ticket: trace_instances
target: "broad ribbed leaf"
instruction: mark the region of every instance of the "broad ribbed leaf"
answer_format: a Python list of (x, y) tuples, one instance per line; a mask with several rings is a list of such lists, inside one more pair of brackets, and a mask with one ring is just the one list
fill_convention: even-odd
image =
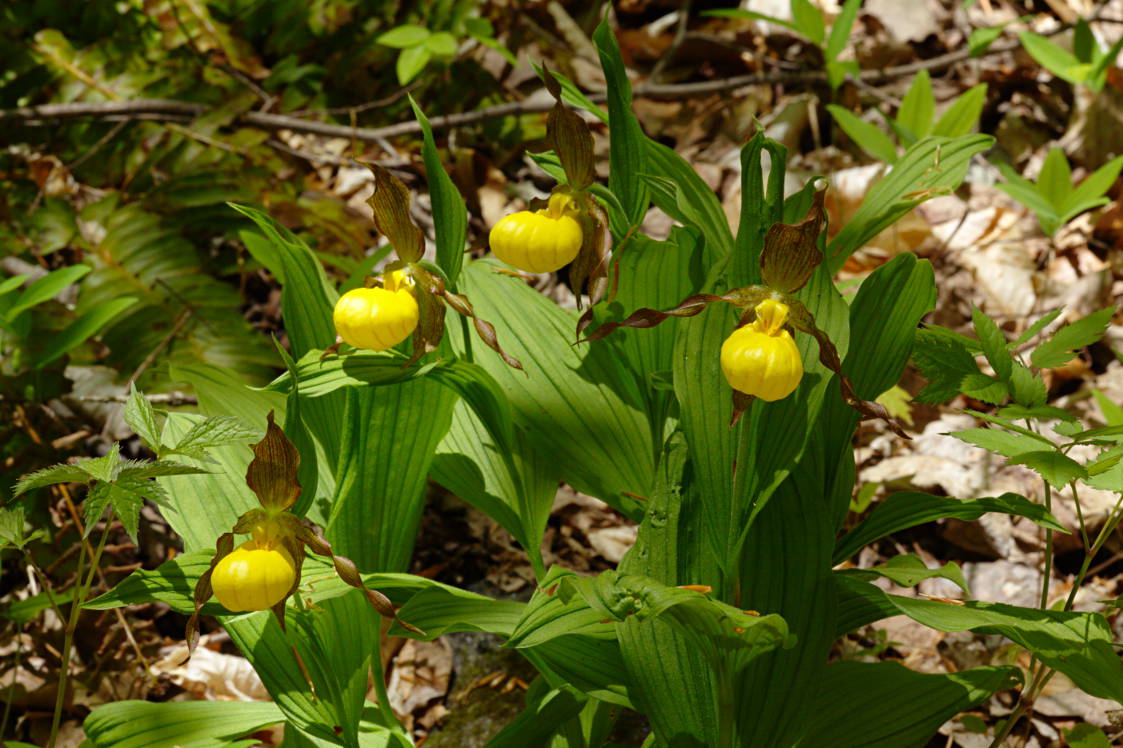
[(452, 423), (446, 436), (438, 446), (430, 470), (433, 479), (492, 518), (511, 533), (527, 552), (538, 576), (544, 572), (540, 546), (558, 485), (556, 464), (524, 438), (513, 438), (509, 447), (501, 447), (480, 416), (462, 399), (453, 409)]
[(363, 572), (402, 571), (408, 567), (422, 511), (426, 478), (435, 448), (448, 430), (456, 394), (438, 383), (422, 379), (391, 386), (348, 389), (336, 476), (337, 483), (325, 535), (339, 554), (352, 559)]
[(723, 209), (715, 194), (682, 157), (671, 148), (647, 138), (644, 143), (647, 164), (650, 171), (644, 174), (651, 189), (651, 199), (659, 208), (684, 225), (696, 227), (705, 238), (706, 267), (718, 258), (727, 256), (732, 252), (733, 236)]
[(632, 93), (617, 41), (606, 17), (598, 26), (593, 37), (608, 84), (608, 106), (610, 118), (609, 188), (619, 199), (628, 222), (628, 228), (640, 224), (648, 206), (647, 187), (639, 176), (648, 170), (645, 161), (644, 134), (631, 108)]
[(415, 116), (422, 129), (423, 140), (422, 152), (432, 206), (436, 243), (437, 263), (444, 272), (451, 289), (455, 289), (463, 262), (467, 228), (467, 212), (464, 200), (444, 168), (437, 150), (429, 120), (411, 96), (410, 101)]
[(444, 634), (463, 631), (479, 631), (509, 637), (527, 604), (509, 600), (497, 600), (463, 590), (434, 587), (417, 593), (398, 612), (400, 618), (425, 631), (425, 637), (419, 637), (407, 631), (395, 622), (388, 632), (391, 636), (408, 636), (428, 641)]
[(829, 664), (824, 672), (817, 699), (806, 708), (811, 727), (798, 745), (802, 748), (817, 748), (828, 745), (834, 748), (895, 748), (924, 745), (942, 724), (959, 713), (975, 706), (996, 691), (1013, 687), (1021, 681), (1020, 671), (1012, 667), (984, 667), (946, 674), (925, 674), (915, 672), (895, 662), (870, 663), (842, 661)]
[[(836, 385), (831, 384), (813, 421), (815, 426), (801, 458), (753, 523), (743, 549), (740, 605), (783, 616), (800, 643), (795, 649), (770, 653), (749, 667), (737, 690), (743, 746), (792, 745), (809, 726), (802, 716), (816, 694), (835, 633), (837, 608), (831, 571), (830, 544), (847, 512), (855, 476), (851, 439), (859, 415), (839, 398)], [(897, 381), (909, 355), (917, 323), (935, 302), (931, 267), (910, 256), (901, 256), (866, 278), (849, 309), (849, 342), (843, 366), (860, 398), (871, 399)], [(839, 324), (830, 311), (816, 322), (821, 325)], [(773, 683), (786, 683), (784, 690), (771, 687)]]
[(925, 200), (951, 191), (962, 182), (971, 158), (990, 147), (994, 139), (988, 135), (966, 135), (955, 138), (931, 136), (922, 139), (905, 151), (889, 174), (871, 188), (861, 206), (848, 222), (830, 242), (827, 255), (830, 272), (835, 273), (850, 255), (879, 233)]
[(840, 540), (834, 552), (833, 563), (838, 564), (850, 558), (867, 544), (898, 531), (943, 518), (954, 518), (971, 522), (987, 513), (996, 512), (1025, 517), (1048, 529), (1064, 533), (1069, 531), (1041, 506), (1011, 492), (1000, 496), (965, 500), (916, 492), (900, 492), (892, 495), (879, 504), (867, 518)]
[(83, 727), (86, 737), (95, 748), (162, 748), (173, 744), (182, 748), (223, 748), (235, 740), (282, 721), (285, 717), (276, 704), (257, 702), (194, 701), (157, 703), (131, 700), (108, 703), (96, 708), (84, 722)]
[[(611, 348), (594, 344), (572, 345), (577, 318), (548, 300), (521, 281), (495, 271), (500, 266), (486, 260), (467, 265), (461, 280), (479, 315), (493, 321), (506, 350), (522, 362), (526, 373), (511, 369), (496, 356), (482, 355), (476, 359), (508, 395), (515, 425), (534, 448), (554, 459), (560, 477), (582, 491), (603, 499), (616, 506), (633, 512), (636, 504), (623, 496), (624, 492), (644, 496), (651, 485), (654, 452), (640, 394)], [(459, 329), (449, 328), (458, 347), (463, 345)]]

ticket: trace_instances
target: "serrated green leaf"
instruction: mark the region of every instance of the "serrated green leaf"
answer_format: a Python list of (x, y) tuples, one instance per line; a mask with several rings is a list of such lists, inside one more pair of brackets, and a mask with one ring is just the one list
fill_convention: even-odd
[(1014, 362), (1008, 382), (1009, 393), (1014, 402), (1028, 409), (1039, 408), (1044, 408), (1047, 397), (1047, 389), (1043, 379), (1021, 363)]
[(903, 587), (912, 587), (927, 579), (940, 578), (952, 581), (966, 594), (970, 593), (961, 569), (954, 561), (937, 568), (929, 568), (916, 554), (902, 554), (891, 558), (885, 563), (863, 569), (853, 569), (843, 570), (843, 573), (865, 578), (884, 577)]
[(981, 373), (967, 374), (959, 385), (962, 393), (970, 397), (992, 404), (1001, 404), (1007, 399), (1009, 392), (1005, 384), (995, 378)]
[(1076, 417), (1067, 411), (1053, 406), (1039, 405), (1029, 407), (1018, 404), (1012, 404), (1001, 409), (998, 414), (1005, 419), (1060, 420), (1070, 422), (1076, 422)]
[(1101, 339), (1115, 312), (1115, 307), (1109, 307), (1087, 316), (1058, 330), (1050, 339), (1040, 344), (1031, 354), (1031, 361), (1034, 366), (1045, 369), (1059, 367), (1070, 361), (1076, 351)]
[(1013, 366), (1013, 360), (1007, 349), (1007, 343), (1005, 335), (993, 320), (976, 307), (972, 308), (972, 317), (975, 331), (979, 339), (983, 352), (998, 378), (1004, 382), (1009, 382)]
[(207, 451), (212, 448), (249, 441), (261, 437), (260, 430), (248, 427), (239, 420), (228, 416), (211, 416), (194, 424), (190, 430), (169, 449), (165, 450), (165, 455), (178, 454), (202, 460), (207, 459)]
[(1063, 309), (1058, 308), (1035, 321), (1032, 325), (1015, 340), (1009, 344), (1009, 348), (1014, 349), (1022, 345), (1032, 339), (1039, 334), (1052, 322), (1060, 315)]
[(920, 330), (916, 335), (912, 357), (920, 372), (929, 382), (915, 398), (920, 403), (938, 403), (945, 402), (960, 394), (962, 384), (966, 376), (980, 374), (979, 369), (974, 357), (967, 349), (963, 343), (930, 330)]
[(79, 465), (60, 464), (45, 468), (25, 476), (18, 481), (13, 493), (17, 497), (32, 490), (61, 483), (84, 483), (90, 481), (90, 475)]
[(124, 418), (126, 422), (148, 447), (158, 454), (162, 451), (159, 439), (160, 429), (155, 412), (151, 404), (136, 388), (133, 382), (130, 386), (130, 395), (124, 410)]
[(1028, 437), (1022, 434), (989, 428), (977, 428), (954, 432), (948, 434), (961, 440), (1007, 457), (1015, 457), (1026, 453), (1042, 451), (1042, 444), (1039, 440)]
[(1010, 458), (1008, 464), (1021, 464), (1036, 472), (1056, 489), (1060, 488), (1077, 479), (1087, 480), (1089, 476), (1083, 466), (1071, 458), (1054, 451), (1037, 451), (1023, 453)]
[(120, 446), (119, 442), (114, 442), (107, 454), (99, 458), (93, 458), (81, 460), (76, 465), (87, 473), (88, 477), (99, 481), (110, 482), (116, 478), (121, 467)]

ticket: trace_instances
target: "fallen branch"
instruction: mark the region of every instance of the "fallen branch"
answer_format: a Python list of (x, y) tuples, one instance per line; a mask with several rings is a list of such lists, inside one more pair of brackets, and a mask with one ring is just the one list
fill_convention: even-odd
[[(163, 120), (179, 122), (207, 114), (212, 110), (206, 105), (174, 100), (140, 99), (122, 101), (49, 104), (11, 109), (0, 109), (0, 121), (14, 120), (30, 126), (47, 126), (58, 120), (85, 117), (116, 121), (129, 118)], [(721, 93), (749, 86), (825, 82), (825, 70), (807, 71), (777, 71), (737, 76), (710, 81), (676, 84), (643, 83), (635, 87), (634, 97), (657, 100), (675, 100)], [(236, 122), (269, 130), (286, 130), (379, 143), (387, 138), (420, 133), (420, 127), (414, 120), (376, 128), (356, 127), (320, 122), (302, 117), (251, 111), (237, 116)], [(430, 123), (434, 129), (448, 129), (498, 118), (550, 111), (554, 101), (535, 97), (524, 101), (510, 102), (468, 112), (432, 117)], [(941, 56), (909, 64), (882, 69), (862, 71), (857, 78), (864, 83), (881, 83), (912, 75), (922, 70), (935, 71), (943, 70), (969, 58), (968, 49), (961, 49)], [(1016, 41), (1009, 44), (992, 46), (986, 56), (1007, 53), (1020, 47)], [(606, 99), (605, 92), (595, 92), (588, 97), (596, 103)]]

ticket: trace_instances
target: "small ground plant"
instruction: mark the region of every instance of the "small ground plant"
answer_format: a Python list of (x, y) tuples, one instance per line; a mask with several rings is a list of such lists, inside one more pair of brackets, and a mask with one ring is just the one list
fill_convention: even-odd
[[(549, 199), (502, 220), (490, 235), (497, 259), (465, 260), (467, 208), (441, 164), (429, 124), (418, 107), (435, 225), (436, 261), (423, 260), (424, 236), (409, 215), (410, 193), (391, 173), (375, 166), (374, 217), (399, 258), (361, 287), (339, 294), (312, 250), (254, 206), (233, 206), (257, 227), (246, 248), (281, 281), (289, 350), (276, 346), (287, 372), (262, 389), (250, 389), (201, 365), (182, 374), (197, 390), (202, 415), (157, 411), (134, 389), (128, 421), (160, 459), (145, 464), (111, 456), (30, 475), (19, 492), (74, 480), (90, 483), (87, 527), (114, 511), (135, 534), (137, 506), (152, 498), (184, 542), (185, 552), (152, 571), (138, 571), (105, 595), (73, 608), (68, 636), (81, 612), (158, 600), (191, 617), (190, 644), (199, 614), (216, 616), (261, 677), (275, 703), (112, 703), (95, 709), (83, 726), (92, 746), (249, 745), (241, 736), (284, 721), (286, 746), (412, 746), (390, 707), (379, 654), (384, 634), (427, 640), (455, 631), (496, 634), (538, 669), (523, 714), (491, 740), (490, 746), (603, 746), (623, 708), (640, 712), (652, 726), (648, 746), (735, 748), (921, 746), (948, 720), (1002, 690), (1020, 689), (1018, 707), (991, 737), (999, 746), (1057, 672), (1091, 695), (1123, 702), (1123, 669), (1104, 615), (1072, 609), (1090, 562), (1123, 516), (1120, 503), (1094, 539), (1080, 521), (1085, 560), (1068, 598), (1052, 599), (1047, 567), (1039, 607), (892, 595), (873, 582), (882, 577), (907, 588), (937, 576), (967, 588), (955, 563), (934, 570), (910, 553), (868, 570), (848, 564), (866, 544), (928, 521), (1004, 512), (1039, 524), (1048, 541), (1065, 529), (1051, 513), (1052, 490), (1089, 485), (1123, 494), (1123, 411), (1107, 407), (1107, 427), (1093, 427), (1048, 404), (1042, 374), (1101, 337), (1115, 310), (1104, 310), (1044, 335), (1061, 313), (1049, 314), (1012, 342), (988, 316), (975, 314), (975, 339), (921, 324), (937, 300), (930, 263), (905, 253), (876, 269), (846, 300), (831, 279), (850, 255), (921, 202), (960, 185), (970, 160), (994, 140), (913, 116), (890, 170), (847, 224), (828, 241), (823, 180), (815, 178), (785, 197), (786, 149), (759, 132), (741, 149), (742, 203), (735, 232), (712, 191), (679, 154), (645, 135), (631, 108), (631, 91), (615, 38), (604, 22), (593, 37), (608, 84), (607, 110), (590, 103), (568, 79), (544, 69), (541, 75), (557, 103), (547, 119), (550, 150), (535, 159), (558, 183)], [(896, 385), (911, 358), (930, 382), (919, 399), (941, 403), (963, 393), (996, 409), (971, 412), (991, 425), (955, 435), (1040, 473), (1047, 487), (1044, 506), (1014, 494), (964, 499), (907, 492), (892, 494), (844, 533), (854, 482), (853, 434), (862, 419), (880, 419), (904, 435), (877, 398)], [(521, 543), (537, 578), (530, 601), (499, 600), (407, 573), (429, 477), (491, 517)], [(1031, 667), (985, 666), (939, 675), (918, 673), (892, 661), (829, 660), (838, 637), (902, 613), (937, 630), (1000, 634), (1030, 653)], [(639, 524), (638, 541), (615, 569), (588, 578), (543, 561), (543, 536), (559, 480), (604, 501)], [(565, 267), (583, 308), (572, 314), (533, 290), (520, 275)], [(597, 183), (591, 134), (576, 105), (609, 125), (608, 183)], [(665, 240), (645, 236), (641, 223), (653, 204), (677, 223)], [(1080, 462), (1070, 452), (1091, 444), (1096, 456)], [(450, 307), (461, 323), (444, 324)]]

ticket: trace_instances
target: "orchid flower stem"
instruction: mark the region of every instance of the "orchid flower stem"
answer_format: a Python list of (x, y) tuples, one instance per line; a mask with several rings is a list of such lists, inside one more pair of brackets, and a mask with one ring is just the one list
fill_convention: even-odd
[(464, 359), (470, 363), (474, 363), (473, 356), (471, 334), (471, 330), (467, 319), (464, 315), (459, 315), (462, 328), (464, 344)]
[(380, 712), (386, 727), (395, 732), (404, 734), (403, 729), (391, 706), (385, 676), (385, 668), (381, 656), (383, 636), (383, 628), (384, 620), (380, 618), (376, 627), (375, 645), (371, 660), (371, 668)]

